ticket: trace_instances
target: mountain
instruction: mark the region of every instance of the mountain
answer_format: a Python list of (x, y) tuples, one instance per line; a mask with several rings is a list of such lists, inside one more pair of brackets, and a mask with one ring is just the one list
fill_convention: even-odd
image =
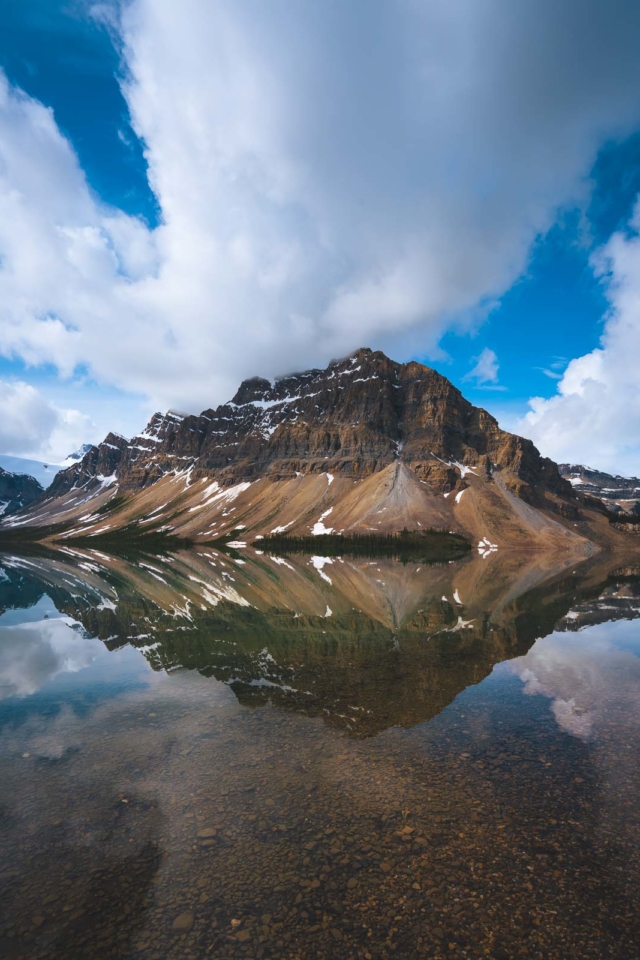
[(61, 469), (65, 469), (79, 462), (86, 454), (90, 452), (94, 445), (85, 442), (80, 448), (69, 455), (64, 460), (59, 466)]
[(609, 525), (596, 501), (588, 502), (528, 440), (502, 431), (491, 414), (470, 404), (445, 377), (418, 362), (396, 363), (380, 352), (362, 348), (346, 359), (271, 382), (257, 377), (243, 382), (232, 401), (193, 417), (173, 412), (154, 415), (145, 430), (131, 441), (112, 432), (77, 463), (60, 472), (36, 508), (7, 523), (11, 526), (68, 523), (66, 536), (97, 535), (135, 524), (142, 530), (166, 530), (196, 539), (211, 539), (238, 529), (249, 539), (282, 530), (292, 534), (359, 531), (382, 532), (432, 527), (459, 531), (473, 538), (484, 557), (504, 545), (520, 549), (561, 549), (586, 554), (610, 536)]
[(49, 486), (60, 469), (60, 465), (25, 458), (6, 455), (0, 455), (0, 467), (9, 472), (21, 474), (26, 474), (35, 478), (45, 489)]
[(258, 377), (244, 381), (231, 402), (189, 418), (175, 413), (155, 414), (144, 432), (130, 441), (111, 433), (99, 447), (92, 448), (76, 467), (63, 472), (56, 478), (55, 492), (66, 492), (78, 482), (116, 474), (121, 490), (139, 489), (173, 472), (191, 468), (194, 480), (205, 473), (224, 482), (252, 480), (262, 475), (275, 479), (332, 471), (362, 479), (398, 461), (411, 465), (420, 477), (445, 490), (453, 487), (462, 463), (469, 461), (486, 473), (492, 464), (514, 466), (521, 493), (535, 501), (535, 489), (542, 481), (557, 493), (571, 494), (551, 461), (543, 460), (531, 442), (504, 432), (486, 411), (473, 407), (447, 379), (419, 363), (400, 364), (364, 348), (348, 359), (330, 364), (326, 370), (313, 370), (279, 379), (273, 384)]
[(6, 455), (0, 455), (0, 466), (7, 471), (20, 474), (26, 474), (33, 477), (41, 484), (44, 489), (48, 488), (59, 471), (79, 462), (92, 448), (92, 444), (83, 444), (78, 450), (71, 454), (61, 463), (53, 463)]
[(640, 479), (634, 477), (625, 478), (608, 474), (583, 465), (563, 463), (558, 466), (560, 474), (570, 482), (574, 488), (587, 495), (595, 497), (603, 501), (610, 511), (640, 514)]
[(26, 474), (8, 472), (0, 466), (0, 515), (7, 516), (20, 510), (24, 507), (32, 503), (44, 493), (43, 488), (35, 478)]

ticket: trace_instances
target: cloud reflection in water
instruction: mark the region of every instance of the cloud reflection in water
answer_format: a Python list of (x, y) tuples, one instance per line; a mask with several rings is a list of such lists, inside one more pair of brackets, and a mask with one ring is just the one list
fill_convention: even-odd
[(633, 714), (635, 722), (640, 720), (640, 630), (637, 621), (619, 621), (589, 627), (577, 633), (555, 632), (543, 639), (539, 639), (527, 654), (511, 661), (510, 666), (524, 684), (524, 693), (531, 695), (544, 695), (552, 700), (551, 709), (559, 726), (569, 733), (585, 739), (595, 735), (603, 721), (623, 705), (626, 712)]
[(34, 694), (49, 680), (62, 672), (77, 672), (87, 667), (105, 649), (101, 641), (87, 636), (80, 624), (68, 616), (9, 626), (0, 628), (0, 699), (15, 696), (25, 697)]

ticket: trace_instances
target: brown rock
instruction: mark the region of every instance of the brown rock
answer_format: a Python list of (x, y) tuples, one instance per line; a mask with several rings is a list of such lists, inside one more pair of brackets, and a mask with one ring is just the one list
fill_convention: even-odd
[(217, 834), (217, 829), (210, 827), (202, 829), (197, 832), (197, 837), (202, 839), (207, 838), (215, 837)]
[(189, 932), (192, 928), (194, 924), (194, 914), (186, 910), (175, 918), (172, 925), (172, 932), (177, 934)]

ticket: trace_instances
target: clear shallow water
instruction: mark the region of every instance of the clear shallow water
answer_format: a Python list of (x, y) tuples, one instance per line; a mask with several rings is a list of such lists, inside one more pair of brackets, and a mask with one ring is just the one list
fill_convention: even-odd
[(320, 565), (306, 558), (283, 563), (246, 553), (234, 559), (205, 552), (119, 561), (93, 552), (0, 560), (0, 949), (6, 957), (258, 958), (515, 957), (638, 957), (640, 872), (639, 760), (640, 683), (640, 580), (632, 568), (564, 574), (532, 588), (530, 574), (474, 563), (423, 570), (386, 561)]

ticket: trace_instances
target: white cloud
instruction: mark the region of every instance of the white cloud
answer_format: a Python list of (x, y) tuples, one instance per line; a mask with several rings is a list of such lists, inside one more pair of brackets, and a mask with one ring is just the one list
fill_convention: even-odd
[(135, 129), (144, 142), (149, 175), (163, 218), (157, 230), (100, 203), (88, 188), (76, 157), (47, 109), (11, 88), (0, 75), (0, 351), (33, 364), (53, 363), (64, 376), (84, 365), (98, 381), (148, 396), (155, 406), (197, 410), (228, 397), (243, 375), (267, 375), (322, 362), (364, 344), (412, 343), (412, 352), (435, 352), (440, 335), (463, 315), (470, 326), (480, 305), (504, 292), (524, 268), (532, 240), (553, 222), (558, 205), (581, 197), (596, 152), (605, 139), (625, 135), (640, 123), (640, 62), (636, 49), (640, 12), (637, 3), (570, 0), (554, 5), (477, 0), (351, 4), (242, 0), (134, 0), (124, 7), (122, 24), (127, 96)]
[(550, 379), (558, 381), (562, 379), (564, 371), (567, 365), (567, 358), (556, 356), (550, 362), (547, 367), (536, 366), (534, 369), (538, 370)]
[(629, 232), (616, 234), (594, 258), (594, 266), (606, 281), (611, 306), (599, 348), (571, 361), (558, 385), (558, 394), (549, 399), (534, 398), (530, 401), (531, 411), (518, 423), (518, 429), (533, 440), (545, 454), (559, 460), (586, 464), (609, 471), (636, 475), (640, 473), (640, 277), (640, 203), (631, 221)]
[(462, 379), (466, 382), (475, 381), (478, 386), (493, 384), (494, 385), (498, 383), (499, 362), (496, 353), (489, 348), (484, 348), (479, 356), (475, 358), (476, 362), (474, 366)]
[(31, 457), (55, 463), (60, 462), (84, 442), (88, 442), (93, 436), (95, 428), (90, 418), (74, 409), (62, 409), (45, 399), (39, 391), (25, 382), (0, 380), (0, 451), (7, 455)]

